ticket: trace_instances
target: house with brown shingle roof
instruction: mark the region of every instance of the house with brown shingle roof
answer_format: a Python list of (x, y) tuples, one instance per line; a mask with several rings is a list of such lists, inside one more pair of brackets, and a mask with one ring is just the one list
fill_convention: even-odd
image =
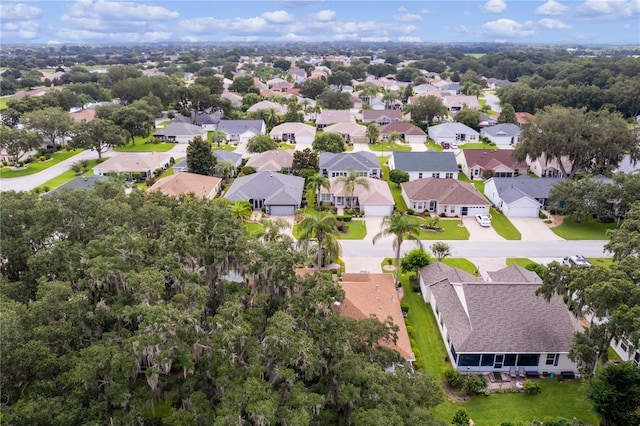
[(384, 141), (389, 139), (389, 134), (392, 132), (396, 132), (400, 133), (401, 137), (406, 143), (413, 144), (425, 144), (427, 136), (425, 132), (420, 128), (412, 124), (404, 122), (397, 122), (384, 125), (380, 127), (380, 139)]
[(293, 162), (293, 151), (289, 150), (270, 150), (258, 154), (250, 158), (246, 164), (246, 166), (252, 167), (257, 171), (265, 171), (280, 172), (286, 169), (286, 173), (290, 173)]
[(340, 122), (327, 126), (323, 129), (325, 133), (336, 133), (341, 135), (347, 144), (360, 143), (367, 143), (368, 139), (366, 135), (367, 130), (365, 126), (354, 122)]
[(218, 194), (221, 178), (185, 172), (181, 172), (160, 179), (149, 188), (148, 192), (160, 192), (166, 195), (177, 197), (191, 193), (200, 198), (212, 199)]
[(361, 185), (355, 185), (353, 194), (349, 194), (346, 189), (344, 182), (340, 182), (337, 177), (329, 179), (330, 185), (330, 189), (322, 188), (320, 195), (322, 202), (329, 202), (338, 207), (358, 207), (364, 212), (367, 217), (374, 216), (389, 216), (393, 211), (395, 204), (394, 200), (387, 182), (379, 179), (365, 177), (368, 184), (368, 189)]
[(338, 309), (341, 315), (359, 320), (368, 318), (372, 315), (382, 322), (390, 318), (394, 325), (398, 327), (396, 343), (390, 340), (381, 340), (379, 344), (397, 351), (407, 361), (416, 360), (411, 348), (400, 304), (400, 299), (395, 286), (392, 274), (376, 273), (344, 273), (340, 284), (345, 293), (344, 301), (339, 304)]
[(355, 118), (351, 116), (350, 110), (324, 110), (318, 114), (316, 118), (316, 129), (324, 129), (326, 126), (337, 123), (355, 123)]
[(460, 166), (463, 173), (470, 179), (485, 179), (484, 176), (485, 171), (491, 171), (494, 177), (514, 177), (527, 172), (528, 168), (527, 163), (514, 161), (512, 157), (513, 150), (491, 150), (462, 150), (456, 154), (456, 161)]
[(535, 116), (533, 114), (526, 112), (515, 112), (517, 124), (520, 125), (533, 122), (535, 120)]
[(480, 214), (488, 214), (491, 204), (472, 184), (451, 179), (426, 178), (402, 183), (401, 187), (402, 195), (408, 207), (418, 213), (427, 212), (432, 212), (444, 217), (459, 217), (474, 216)]
[(383, 110), (379, 110), (369, 109), (362, 111), (363, 117), (363, 123), (369, 123), (374, 122), (380, 125), (383, 125), (391, 123), (397, 123), (402, 121), (402, 114), (401, 110), (393, 109)]

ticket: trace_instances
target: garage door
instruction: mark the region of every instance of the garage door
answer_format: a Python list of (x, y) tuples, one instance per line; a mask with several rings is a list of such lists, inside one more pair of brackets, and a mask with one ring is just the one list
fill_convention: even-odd
[(367, 205), (362, 208), (364, 208), (365, 216), (377, 217), (382, 216), (387, 216), (391, 214), (393, 210), (393, 206), (368, 205)]
[[(489, 212), (489, 207), (480, 206), (467, 206), (466, 209), (467, 212), (466, 215), (472, 217), (479, 214), (488, 214)], [(463, 212), (464, 211), (464, 207), (462, 207), (461, 211)]]
[(504, 212), (507, 217), (538, 217), (538, 209), (534, 207), (513, 207), (513, 206)]
[(269, 207), (269, 212), (271, 215), (278, 216), (293, 216), (295, 213), (295, 207), (293, 206), (273, 206), (273, 205)]

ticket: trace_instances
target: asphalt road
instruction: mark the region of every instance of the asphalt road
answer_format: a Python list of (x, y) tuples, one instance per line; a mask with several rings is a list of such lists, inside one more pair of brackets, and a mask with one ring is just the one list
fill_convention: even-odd
[(483, 92), (483, 96), (488, 106), (489, 104), (491, 108), (491, 109), (496, 112), (501, 112), (500, 101), (498, 97), (494, 94), (493, 93)]

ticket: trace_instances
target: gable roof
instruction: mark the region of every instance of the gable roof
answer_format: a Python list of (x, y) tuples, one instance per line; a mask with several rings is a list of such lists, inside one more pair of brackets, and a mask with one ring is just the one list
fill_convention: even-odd
[(351, 115), (349, 110), (325, 110), (317, 115), (316, 120), (316, 124), (326, 125), (343, 122), (348, 123), (356, 121)]
[[(353, 192), (353, 196), (358, 198), (358, 203), (363, 206), (368, 205), (394, 205), (395, 203), (389, 187), (386, 181), (378, 179), (370, 178), (365, 177), (369, 187), (368, 189), (360, 185), (355, 185)], [(330, 178), (330, 189), (328, 192), (325, 188), (321, 189), (321, 193), (331, 193), (335, 196), (348, 196), (345, 186), (345, 183), (340, 181), (338, 177)]]
[(568, 352), (572, 346), (574, 333), (581, 328), (559, 296), (554, 296), (548, 303), (544, 298), (534, 295), (539, 283), (472, 283), (452, 284), (446, 279), (430, 286), (454, 347), (457, 353), (549, 353)]
[(352, 137), (366, 137), (366, 133), (367, 131), (366, 126), (352, 122), (337, 122), (339, 123), (332, 124), (324, 128), (324, 133), (330, 133), (347, 134)]
[(363, 120), (372, 120), (374, 121), (385, 117), (391, 120), (402, 120), (402, 114), (401, 110), (377, 110), (369, 109), (362, 111), (363, 116)]
[(436, 261), (424, 267), (420, 271), (420, 275), (423, 281), (427, 285), (433, 284), (446, 279), (453, 283), (470, 282), (482, 282), (483, 279), (468, 273), (458, 268), (448, 266), (440, 261)]
[(299, 205), (301, 201), (304, 187), (305, 179), (297, 176), (289, 175), (274, 172), (264, 171), (237, 178), (231, 186), (225, 196), (231, 202), (235, 201), (255, 199), (264, 199), (267, 205), (275, 204), (284, 205)]
[(203, 198), (216, 195), (212, 193), (217, 187), (221, 179), (217, 177), (208, 176), (186, 172), (181, 172), (160, 179), (149, 188), (149, 192), (160, 192), (166, 195), (175, 196), (179, 196), (184, 194), (193, 193), (197, 197)]
[(169, 164), (171, 155), (167, 153), (156, 152), (142, 153), (135, 153), (123, 152), (99, 164), (94, 168), (104, 172), (145, 172), (167, 164)]
[(511, 169), (526, 169), (527, 167), (526, 163), (522, 162), (516, 162), (512, 157), (513, 150), (462, 150), (461, 152), (465, 159), (467, 166), (470, 167), (478, 166), (486, 170), (492, 170), (501, 165), (503, 165)]
[(435, 200), (440, 204), (447, 204), (460, 205), (462, 204), (487, 206), (491, 204), (472, 184), (452, 179), (424, 178), (402, 183), (401, 185), (402, 189), (411, 200)]
[(423, 171), (448, 172), (458, 172), (458, 167), (454, 152), (444, 152), (426, 151), (424, 152), (393, 152), (392, 155), (395, 169), (401, 170), (406, 172)]
[(372, 152), (368, 151), (359, 151), (355, 152), (349, 152), (337, 153), (321, 152), (319, 155), (319, 167), (323, 169), (341, 171), (345, 171), (351, 169), (355, 171), (367, 171), (380, 168), (376, 155)]
[[(199, 126), (191, 124), (187, 122), (177, 122), (174, 120), (163, 128), (154, 131), (154, 136), (156, 135), (168, 137), (173, 136), (199, 136), (203, 137), (207, 132), (206, 130)], [(186, 116), (185, 120), (189, 120)]]
[(269, 136), (276, 137), (280, 137), (284, 134), (289, 133), (293, 134), (299, 137), (304, 136), (308, 136), (315, 137), (316, 132), (316, 128), (307, 124), (298, 122), (286, 122), (274, 127), (271, 131)]
[(270, 150), (258, 154), (250, 158), (246, 164), (246, 166), (254, 167), (256, 171), (273, 171), (278, 172), (283, 168), (291, 168), (293, 161), (293, 151), (289, 150)]
[[(213, 125), (218, 124), (223, 114), (219, 112), (214, 112), (209, 114), (201, 112), (197, 114), (197, 121), (198, 125), (209, 124)], [(190, 117), (179, 115), (172, 120), (172, 122), (192, 124), (193, 117), (196, 115), (193, 112)]]
[(514, 264), (496, 271), (486, 273), (493, 282), (508, 282), (513, 283), (520, 282), (541, 284), (542, 282), (541, 278), (534, 272), (526, 269), (518, 265)]
[(247, 109), (247, 113), (257, 112), (263, 110), (275, 109), (278, 115), (283, 115), (287, 113), (287, 108), (280, 104), (272, 101), (264, 100), (259, 102), (258, 102)]
[(218, 129), (228, 134), (240, 134), (249, 131), (259, 135), (265, 127), (265, 124), (263, 120), (220, 120), (218, 125)]
[(339, 305), (339, 314), (358, 320), (368, 318), (372, 315), (382, 322), (391, 317), (392, 321), (399, 329), (397, 333), (397, 340), (395, 344), (391, 340), (387, 341), (383, 340), (379, 344), (396, 350), (405, 360), (414, 360), (415, 356), (412, 351), (400, 304), (400, 300), (395, 287), (392, 274), (376, 273), (344, 273), (340, 284), (345, 293), (344, 301)]
[(564, 179), (558, 178), (532, 178), (525, 175), (514, 178), (495, 177), (491, 178), (486, 182), (492, 181), (496, 187), (498, 195), (503, 202), (510, 203), (516, 201), (524, 197), (528, 197), (534, 199), (544, 199), (549, 198), (551, 188), (557, 183)]
[(524, 124), (532, 122), (535, 120), (535, 116), (533, 114), (526, 112), (516, 112), (515, 114), (518, 124)]
[(503, 123), (481, 129), (481, 135), (484, 136), (486, 135), (491, 136), (516, 136), (520, 135), (520, 128), (516, 125), (512, 123)]
[(380, 134), (387, 134), (391, 132), (397, 132), (402, 133), (406, 135), (419, 136), (426, 136), (426, 133), (419, 127), (409, 123), (403, 122), (399, 122), (395, 123), (391, 123), (384, 125), (380, 126)]
[(467, 126), (461, 123), (445, 123), (429, 127), (429, 134), (435, 138), (444, 137), (455, 137), (456, 134), (479, 135), (479, 133)]
[(51, 191), (45, 194), (47, 195), (59, 192), (66, 189), (72, 189), (70, 190), (81, 189), (85, 189), (89, 190), (95, 187), (96, 182), (101, 181), (106, 181), (109, 179), (107, 176), (93, 175), (94, 176), (82, 177), (76, 177)]
[(239, 165), (242, 159), (242, 154), (228, 151), (220, 149), (220, 150), (213, 151), (213, 154), (216, 158), (218, 162), (223, 161), (230, 161), (237, 165)]

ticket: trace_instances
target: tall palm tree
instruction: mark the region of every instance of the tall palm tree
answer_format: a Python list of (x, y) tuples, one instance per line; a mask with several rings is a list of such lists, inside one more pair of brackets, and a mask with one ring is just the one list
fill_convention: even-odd
[(389, 132), (388, 137), (389, 142), (393, 145), (396, 142), (401, 140), (402, 138), (402, 137), (401, 133), (396, 131), (391, 131), (393, 132)]
[(307, 188), (317, 193), (316, 196), (316, 203), (319, 207), (321, 204), (320, 196), (321, 188), (326, 188), (324, 189), (330, 190), (330, 183), (329, 179), (323, 176), (319, 173), (317, 173), (307, 178)]
[(318, 213), (305, 215), (298, 225), (300, 230), (299, 243), (302, 247), (307, 246), (309, 242), (313, 240), (317, 241), (317, 269), (320, 270), (323, 262), (323, 251), (326, 249), (334, 253), (339, 253), (339, 243), (336, 237), (338, 233), (336, 217), (330, 212), (320, 212)]
[(378, 142), (379, 135), (380, 133), (379, 129), (379, 125), (376, 123), (369, 123), (367, 126), (366, 135), (369, 140), (369, 144), (374, 144)]
[(383, 96), (382, 99), (385, 104), (385, 109), (390, 109), (393, 103), (397, 98), (397, 94), (393, 91), (387, 89), (383, 92)]
[(263, 219), (259, 222), (264, 226), (264, 230), (255, 235), (260, 238), (266, 243), (280, 241), (287, 236), (281, 232), (291, 227), (289, 222), (282, 218), (277, 218), (275, 219)]
[(359, 96), (361, 100), (370, 103), (372, 99), (376, 96), (378, 92), (378, 88), (377, 86), (369, 85), (365, 85), (362, 89)]
[(397, 213), (392, 214), (384, 217), (381, 226), (381, 231), (373, 237), (373, 245), (382, 238), (388, 236), (394, 236), (393, 244), (392, 246), (395, 251), (395, 266), (396, 264), (395, 281), (396, 285), (399, 283), (398, 276), (400, 265), (400, 252), (402, 243), (406, 240), (415, 240), (421, 249), (423, 245), (419, 238), (420, 228), (418, 222), (413, 221), (407, 216)]
[(223, 178), (226, 184), (228, 181), (229, 177), (233, 176), (236, 170), (236, 166), (232, 161), (228, 160), (224, 160), (219, 162), (215, 164), (215, 174)]
[(349, 169), (346, 176), (337, 176), (336, 181), (344, 184), (345, 194), (347, 195), (349, 208), (352, 208), (352, 202), (353, 194), (357, 185), (369, 190), (369, 183), (366, 177), (357, 175), (357, 174), (353, 169)]
[(216, 144), (219, 149), (221, 144), (222, 143), (227, 141), (227, 139), (226, 134), (222, 131), (217, 129), (210, 132), (208, 137), (210, 141), (211, 142)]

